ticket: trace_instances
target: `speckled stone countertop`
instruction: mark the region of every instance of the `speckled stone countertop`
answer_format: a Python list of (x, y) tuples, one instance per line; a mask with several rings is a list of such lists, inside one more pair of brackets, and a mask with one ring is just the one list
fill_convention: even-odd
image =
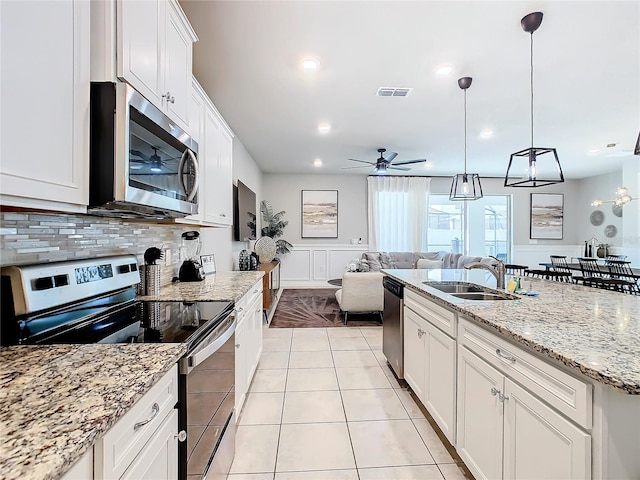
[(264, 271), (232, 271), (207, 275), (203, 281), (197, 282), (177, 282), (161, 287), (159, 296), (139, 296), (138, 299), (142, 301), (176, 302), (215, 301), (237, 301), (259, 280), (264, 276)]
[(495, 288), (495, 280), (490, 273), (482, 270), (440, 270), (390, 269), (383, 272), (419, 292), (439, 302), (446, 307), (453, 309), (518, 343), (595, 380), (627, 394), (640, 395), (640, 297), (570, 284), (525, 278), (531, 281), (531, 289), (539, 293), (537, 297), (522, 296), (516, 301), (472, 301), (458, 299), (426, 285), (421, 282), (468, 281)]
[(101, 345), (15, 346), (0, 349), (0, 479), (41, 480), (54, 480), (62, 477), (81, 456), (127, 412), (181, 357), (186, 347), (181, 344), (137, 344)]

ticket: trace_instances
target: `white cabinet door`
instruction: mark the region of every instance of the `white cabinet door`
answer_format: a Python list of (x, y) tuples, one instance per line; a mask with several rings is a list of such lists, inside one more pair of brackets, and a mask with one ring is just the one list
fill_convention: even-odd
[(232, 168), (233, 146), (233, 139), (225, 129), (221, 127), (220, 148), (220, 154), (218, 160), (218, 167), (217, 178), (219, 178), (219, 182), (217, 186), (217, 204), (220, 211), (219, 214), (220, 218), (219, 223), (226, 225), (232, 225), (233, 221), (233, 209)]
[(179, 15), (173, 3), (167, 3), (167, 9), (165, 35), (164, 88), (166, 106), (172, 119), (182, 122), (183, 128), (187, 128), (189, 124), (188, 117), (192, 87), (192, 40)]
[(247, 320), (250, 321), (251, 343), (248, 361), (249, 365), (248, 382), (250, 383), (257, 368), (262, 352), (263, 337), (262, 332), (263, 311), (262, 306), (262, 293), (260, 289), (253, 289), (251, 291), (257, 290), (258, 294), (256, 295), (255, 299), (251, 305), (247, 314)]
[[(2, 22), (0, 41), (0, 69), (3, 73), (0, 85), (0, 116), (2, 120), (2, 130), (0, 134), (0, 162), (1, 200), (4, 205), (46, 208), (69, 211), (84, 211), (88, 201), (89, 110), (90, 66), (90, 3), (82, 0), (62, 0), (58, 1), (0, 1), (0, 15)], [(54, 204), (42, 202), (60, 202)]]
[(425, 358), (425, 337), (427, 329), (427, 323), (409, 308), (405, 307), (404, 310), (404, 376), (406, 380), (420, 400), (424, 403), (426, 359)]
[(504, 403), (505, 414), (504, 423), (504, 478), (538, 480), (543, 479), (574, 480), (591, 478), (591, 437), (576, 427), (531, 394), (507, 378), (505, 384), (506, 399)]
[(146, 98), (160, 108), (163, 103), (163, 83), (162, 58), (164, 45), (166, 8), (167, 4), (165, 0), (118, 0), (117, 4), (118, 30), (118, 76), (131, 84)]
[(238, 323), (235, 332), (235, 382), (234, 386), (235, 392), (235, 400), (236, 420), (238, 420), (246, 397), (246, 393), (248, 389), (249, 383), (247, 369), (248, 371), (248, 357), (247, 352), (250, 348), (249, 334), (247, 328), (247, 315), (238, 316)]
[(456, 442), (456, 450), (476, 479), (489, 479), (493, 480), (502, 478), (503, 450), (503, 405), (498, 395), (492, 394), (492, 390), (503, 392), (504, 376), (498, 371), (462, 346), (458, 351), (457, 431)]
[(205, 105), (204, 118), (204, 155), (200, 155), (200, 163), (203, 172), (201, 190), (203, 196), (201, 200), (203, 220), (209, 223), (218, 223), (220, 218), (217, 202), (219, 194), (217, 191), (219, 180), (217, 177), (218, 163), (218, 159), (220, 151), (220, 137), (221, 127), (214, 111)]
[(450, 442), (455, 445), (456, 383), (456, 341), (450, 337), (429, 323), (425, 337), (425, 354), (426, 364), (424, 404), (427, 409)]
[(178, 417), (177, 410), (174, 409), (167, 417), (151, 439), (145, 446), (125, 473), (120, 480), (175, 480), (178, 475), (178, 441), (177, 437), (178, 429)]

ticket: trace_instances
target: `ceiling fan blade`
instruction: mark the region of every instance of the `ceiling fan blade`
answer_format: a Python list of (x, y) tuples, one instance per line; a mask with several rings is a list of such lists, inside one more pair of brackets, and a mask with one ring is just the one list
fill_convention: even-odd
[(406, 171), (410, 171), (410, 168), (403, 167), (399, 167), (391, 165), (387, 167), (387, 169), (398, 170)]
[(422, 163), (426, 162), (426, 159), (414, 159), (416, 160), (412, 160), (397, 162), (393, 163), (393, 165), (402, 165), (418, 163)]
[(365, 168), (371, 168), (371, 165), (360, 165), (362, 166), (348, 167), (341, 167), (341, 169), (348, 169)]
[(370, 165), (374, 165), (377, 163), (373, 162), (365, 161), (349, 158), (348, 160), (357, 162), (366, 163)]
[(134, 149), (130, 150), (130, 154), (138, 157), (147, 161), (151, 158), (150, 157), (137, 150), (132, 150)]
[(393, 160), (398, 154), (395, 152), (389, 152), (385, 158), (384, 156), (384, 161), (388, 163), (393, 161)]

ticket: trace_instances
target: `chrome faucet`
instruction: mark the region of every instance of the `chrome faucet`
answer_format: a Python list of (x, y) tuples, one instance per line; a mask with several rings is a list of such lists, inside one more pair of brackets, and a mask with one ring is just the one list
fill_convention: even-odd
[(501, 260), (495, 258), (497, 257), (489, 256), (498, 262), (494, 265), (490, 265), (478, 262), (469, 263), (463, 267), (466, 269), (484, 269), (490, 271), (496, 279), (498, 289), (503, 290), (505, 287), (505, 276), (506, 272), (505, 263)]

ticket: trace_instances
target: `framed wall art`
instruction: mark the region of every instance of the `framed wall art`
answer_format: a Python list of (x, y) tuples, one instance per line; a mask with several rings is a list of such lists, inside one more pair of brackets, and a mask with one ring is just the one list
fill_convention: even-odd
[(338, 190), (302, 190), (302, 238), (338, 238)]
[(545, 194), (531, 193), (530, 224), (530, 239), (554, 239), (559, 240), (563, 239), (564, 201), (564, 194)]

